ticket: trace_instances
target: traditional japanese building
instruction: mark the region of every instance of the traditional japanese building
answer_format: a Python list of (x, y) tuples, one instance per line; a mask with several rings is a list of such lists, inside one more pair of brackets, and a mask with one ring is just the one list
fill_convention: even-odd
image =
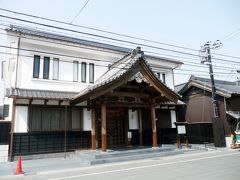
[[(196, 77), (192, 75), (188, 82), (180, 85), (176, 86), (176, 92), (182, 95), (182, 101), (186, 103), (184, 112), (185, 118), (188, 128), (187, 127), (189, 137), (195, 142), (213, 142), (213, 135), (212, 124), (213, 112), (211, 86), (210, 79), (200, 77)], [(224, 127), (223, 134), (226, 136), (221, 138), (226, 139), (227, 146), (230, 146), (231, 140), (230, 136), (235, 130), (237, 122), (240, 109), (240, 89), (239, 82), (234, 82), (218, 80), (215, 80), (216, 90), (216, 97), (219, 108), (220, 116), (219, 118), (222, 122)]]
[(12, 122), (9, 146), (9, 154), (10, 160), (20, 153), (24, 155), (55, 152), (72, 151), (79, 149), (102, 148), (102, 152), (109, 148), (125, 147), (130, 144), (127, 138), (131, 138), (131, 145), (149, 145), (155, 147), (165, 142), (170, 142), (175, 140), (176, 129), (174, 125), (178, 118), (177, 113), (178, 108), (182, 107), (183, 103), (179, 101), (180, 97), (174, 92), (174, 78), (173, 69), (183, 64), (176, 60), (153, 56), (144, 54), (139, 47), (133, 50), (123, 47), (76, 38), (23, 27), (11, 26), (7, 30), (9, 50), (6, 59), (6, 75), (5, 83), (6, 91), (5, 106), (9, 105), (9, 114), (7, 118)]

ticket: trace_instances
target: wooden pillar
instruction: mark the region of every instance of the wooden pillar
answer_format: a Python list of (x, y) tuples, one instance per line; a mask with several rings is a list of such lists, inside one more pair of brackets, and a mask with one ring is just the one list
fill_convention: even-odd
[(16, 97), (13, 97), (12, 111), (11, 124), (10, 139), (10, 143), (9, 156), (9, 160), (12, 161), (13, 161), (13, 137), (14, 133), (15, 119), (16, 103)]
[(142, 118), (141, 109), (139, 109), (138, 112), (138, 122), (139, 136), (139, 145), (142, 146), (143, 144), (142, 129)]
[(157, 133), (156, 120), (155, 107), (153, 106), (151, 106), (151, 113), (152, 127), (152, 136), (153, 142), (152, 146), (155, 147), (159, 146), (158, 145), (157, 138)]
[(94, 107), (91, 109), (91, 118), (92, 120), (91, 125), (92, 123), (91, 134), (92, 150), (96, 150), (96, 141), (95, 141), (96, 139), (95, 135), (96, 137), (96, 111)]
[(101, 123), (102, 129), (101, 127), (102, 133), (101, 131), (102, 135), (102, 151), (105, 152), (106, 152), (107, 143), (106, 130), (106, 104), (102, 104), (101, 107)]

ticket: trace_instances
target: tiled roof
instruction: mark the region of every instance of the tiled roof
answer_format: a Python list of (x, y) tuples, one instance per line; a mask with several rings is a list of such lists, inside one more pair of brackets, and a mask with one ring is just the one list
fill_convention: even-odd
[[(32, 28), (24, 27), (26, 26), (21, 26), (11, 25), (10, 28), (7, 28), (6, 31), (14, 32), (32, 36), (42, 37), (43, 38), (47, 38), (55, 40), (68, 42), (75, 43), (81, 45), (89, 46), (98, 48), (111, 50), (124, 53), (128, 53), (131, 52), (132, 49), (120, 46), (98, 42), (96, 41), (92, 41), (75, 37), (68, 36), (66, 35), (62, 35), (58, 33), (52, 33), (42, 30)], [(183, 64), (183, 63), (175, 59), (150, 55), (146, 55), (145, 57), (148, 58), (157, 59), (161, 60), (178, 64), (178, 65)]]
[(70, 92), (54, 91), (39, 90), (23, 89), (8, 89), (7, 91), (7, 95), (8, 97), (15, 96), (19, 98), (37, 99), (44, 99), (61, 100), (69, 100), (76, 96), (79, 93), (74, 92)]
[[(140, 72), (135, 72), (135, 71), (140, 63), (140, 62), (144, 62), (148, 71), (156, 76), (152, 71), (144, 57), (143, 53), (139, 47), (138, 46), (130, 55), (130, 53), (123, 58), (113, 64), (106, 73), (101, 76), (98, 80), (96, 80), (95, 84), (89, 86), (75, 97), (74, 97), (73, 101), (76, 101), (76, 99), (85, 97), (89, 95), (91, 93), (93, 93), (100, 89), (109, 85), (113, 82), (120, 81), (127, 81), (138, 78)], [(175, 98), (179, 98), (179, 96), (172, 90), (168, 87), (160, 80), (156, 78), (158, 82), (160, 82), (162, 90), (166, 93), (172, 95), (167, 95), (168, 97), (172, 96)], [(131, 75), (130, 79), (120, 79), (126, 75), (127, 74), (131, 74)], [(144, 77), (142, 77), (143, 79), (144, 81)], [(125, 82), (120, 82), (123, 83)]]
[(232, 117), (238, 120), (239, 118), (240, 120), (240, 112), (238, 111), (226, 111), (227, 114)]
[(11, 24), (10, 29), (5, 29), (8, 31), (12, 31), (24, 34), (36, 36), (53, 39), (63, 41), (75, 43), (84, 45), (88, 46), (92, 46), (94, 47), (108, 49), (127, 53), (132, 50), (131, 49), (123, 47), (117, 46), (112, 45), (103, 43), (96, 42), (73, 37), (61, 35), (56, 33), (51, 33), (44, 31), (31, 28), (27, 28), (22, 26), (18, 26), (12, 25)]
[[(240, 86), (235, 82), (225, 81), (219, 80), (215, 80), (216, 91), (220, 93), (225, 94), (229, 96), (235, 94), (239, 95), (240, 93)], [(181, 94), (186, 91), (189, 87), (189, 85), (194, 84), (192, 83), (198, 84), (200, 88), (202, 88), (209, 89), (211, 92), (211, 84), (210, 79), (206, 78), (191, 76), (191, 77), (188, 83), (186, 83), (175, 86), (176, 92)]]

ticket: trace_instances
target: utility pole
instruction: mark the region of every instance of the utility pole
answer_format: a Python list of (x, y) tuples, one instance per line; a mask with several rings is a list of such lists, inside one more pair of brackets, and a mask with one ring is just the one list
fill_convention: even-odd
[(201, 63), (206, 63), (209, 67), (209, 71), (211, 83), (212, 93), (212, 98), (213, 110), (214, 116), (215, 118), (219, 117), (219, 110), (218, 103), (216, 99), (216, 89), (214, 79), (212, 64), (211, 58), (211, 54), (210, 49), (219, 49), (222, 45), (222, 44), (219, 40), (212, 42), (207, 41), (201, 49), (201, 53), (203, 54)]
[(220, 118), (219, 107), (218, 102), (216, 98), (216, 89), (214, 79), (214, 77), (212, 65), (212, 60), (210, 49), (218, 49), (222, 47), (222, 43), (218, 40), (209, 42), (206, 42), (201, 48), (200, 53), (201, 51), (200, 57), (201, 55), (201, 63), (206, 63), (209, 67), (209, 71), (211, 84), (212, 94), (213, 116), (214, 115), (212, 119), (213, 134), (214, 138), (214, 143), (216, 147), (220, 147), (225, 146), (225, 140), (224, 129), (222, 121)]

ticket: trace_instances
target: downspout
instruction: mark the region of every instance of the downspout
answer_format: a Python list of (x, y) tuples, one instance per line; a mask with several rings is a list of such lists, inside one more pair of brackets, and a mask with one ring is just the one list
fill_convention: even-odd
[(172, 68), (172, 73), (173, 85), (173, 89), (175, 93), (175, 82), (174, 73), (174, 69), (178, 68), (177, 67), (173, 67), (175, 68)]
[(20, 46), (21, 34), (20, 35), (18, 39), (17, 53), (16, 64), (16, 69), (15, 80), (15, 84), (14, 88), (17, 88), (18, 75), (18, 71), (19, 57), (19, 50)]

